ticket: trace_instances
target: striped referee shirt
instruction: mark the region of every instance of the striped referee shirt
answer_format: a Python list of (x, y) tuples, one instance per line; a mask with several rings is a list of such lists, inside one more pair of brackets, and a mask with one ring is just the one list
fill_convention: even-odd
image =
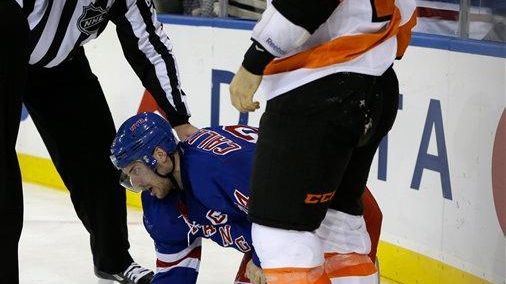
[(114, 23), (125, 57), (145, 86), (155, 98), (158, 104), (167, 115), (172, 125), (176, 126), (187, 122), (190, 115), (186, 102), (185, 94), (181, 89), (177, 67), (172, 52), (172, 44), (162, 28), (162, 24), (157, 20), (155, 10), (151, 0), (16, 0), (23, 10), (27, 18), (30, 30), (30, 65), (48, 68), (57, 66), (71, 56), (75, 50), (89, 41), (96, 38), (102, 33), (109, 21)]

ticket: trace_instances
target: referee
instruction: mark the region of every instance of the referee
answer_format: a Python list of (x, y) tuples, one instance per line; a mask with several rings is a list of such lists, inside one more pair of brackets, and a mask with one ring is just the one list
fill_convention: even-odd
[(189, 115), (184, 93), (181, 88), (170, 42), (157, 19), (154, 7), (150, 0), (0, 0), (0, 215), (3, 220), (0, 232), (0, 250), (4, 260), (0, 268), (0, 283), (18, 283), (18, 243), (22, 228), (23, 216), (22, 185), (15, 147), (23, 102), (26, 106), (41, 136), (60, 175), (70, 192), (72, 201), (77, 214), (89, 233), (95, 273), (100, 278), (111, 279), (124, 283), (149, 283), (153, 273), (135, 263), (128, 252), (129, 246), (127, 235), (125, 193), (118, 183), (119, 174), (110, 163), (108, 150), (115, 133), (113, 120), (97, 77), (92, 72), (82, 46), (87, 42), (99, 36), (109, 21), (114, 23), (126, 58), (144, 85), (154, 97), (167, 116), (180, 138), (185, 138), (197, 129), (188, 123)]

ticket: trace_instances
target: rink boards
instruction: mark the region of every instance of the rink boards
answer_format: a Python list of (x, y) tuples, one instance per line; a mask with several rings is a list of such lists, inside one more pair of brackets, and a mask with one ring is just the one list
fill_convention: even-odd
[[(403, 60), (396, 63), (402, 97), (396, 124), (381, 146), (374, 160), (368, 184), (379, 203), (384, 215), (380, 253), (381, 272), (384, 277), (403, 283), (506, 283), (506, 118), (504, 112), (506, 101), (506, 46), (431, 36), (416, 35)], [(229, 103), (228, 83), (242, 60), (242, 55), (249, 45), (250, 23), (226, 20), (215, 20), (164, 16), (165, 30), (172, 39), (182, 82), (192, 114), (191, 123), (201, 127), (212, 125), (246, 122), (251, 125), (258, 125), (261, 111), (242, 117)], [(111, 24), (100, 38), (88, 44), (86, 50), (94, 71), (100, 80), (117, 125), (140, 109), (150, 110), (149, 105), (143, 103), (143, 87), (125, 60)], [(29, 117), (24, 113), (17, 147), (24, 180), (64, 188)], [(261, 88), (256, 96), (265, 108), (264, 94)], [(129, 203), (139, 205), (138, 196), (130, 195)]]

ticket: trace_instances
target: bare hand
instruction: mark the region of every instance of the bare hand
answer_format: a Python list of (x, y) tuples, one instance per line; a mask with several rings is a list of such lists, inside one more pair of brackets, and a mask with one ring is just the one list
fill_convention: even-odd
[(262, 76), (253, 74), (247, 71), (242, 65), (235, 75), (230, 85), (230, 93), (232, 105), (241, 112), (253, 112), (260, 107), (259, 101), (253, 101), (253, 96), (261, 82)]
[(179, 125), (174, 127), (175, 132), (176, 131), (178, 138), (182, 141), (183, 141), (197, 131), (199, 129), (188, 123), (186, 124)]
[(257, 266), (250, 260), (247, 265), (246, 267), (246, 271), (245, 276), (249, 278), (251, 283), (252, 284), (267, 284), (267, 282), (264, 274), (262, 270), (262, 269)]

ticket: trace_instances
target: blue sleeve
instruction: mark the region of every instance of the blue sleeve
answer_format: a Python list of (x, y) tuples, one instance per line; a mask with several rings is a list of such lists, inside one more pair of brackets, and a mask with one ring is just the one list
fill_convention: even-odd
[(201, 254), (201, 238), (196, 238), (189, 246), (186, 242), (176, 243), (155, 243), (157, 260), (156, 263), (156, 273), (154, 278), (151, 283), (160, 284), (189, 284), (196, 283), (200, 264)]
[(156, 273), (152, 283), (165, 284), (189, 284), (196, 283), (199, 268), (201, 253), (201, 238), (190, 234), (186, 218), (182, 213), (184, 210), (181, 205), (178, 195), (169, 195), (165, 198), (160, 200), (155, 197), (150, 196), (148, 192), (142, 192), (142, 202), (144, 213), (143, 219), (145, 227), (155, 244), (156, 258)]

